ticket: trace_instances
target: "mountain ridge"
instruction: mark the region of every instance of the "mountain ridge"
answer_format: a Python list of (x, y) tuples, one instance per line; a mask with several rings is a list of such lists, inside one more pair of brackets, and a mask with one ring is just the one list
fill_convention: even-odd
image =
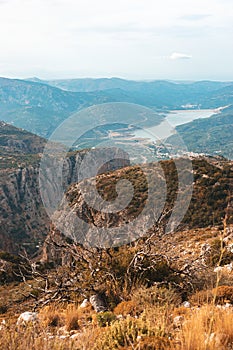
[[(167, 112), (170, 110), (192, 108), (190, 109), (207, 108), (218, 108), (226, 105), (233, 104), (233, 84), (226, 82), (198, 82), (187, 84), (178, 84), (165, 81), (142, 82), (138, 81), (134, 82), (116, 78), (110, 79), (91, 80), (91, 84), (103, 84), (108, 83), (107, 89), (103, 89), (105, 85), (101, 85), (101, 89), (93, 91), (66, 91), (57, 87), (51, 86), (45, 83), (47, 81), (26, 81), (18, 79), (14, 79), (0, 78), (0, 100), (1, 106), (0, 119), (8, 123), (13, 123), (15, 126), (23, 128), (40, 136), (48, 138), (56, 128), (59, 125), (68, 117), (74, 113), (92, 105), (113, 102), (123, 102), (139, 104), (152, 109)], [(84, 85), (83, 90), (88, 90), (88, 84), (84, 87), (86, 80), (80, 82)], [(69, 80), (65, 82), (69, 84)]]

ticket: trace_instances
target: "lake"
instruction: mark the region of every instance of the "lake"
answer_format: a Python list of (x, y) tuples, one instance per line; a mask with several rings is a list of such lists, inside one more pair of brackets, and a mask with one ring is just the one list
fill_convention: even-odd
[(198, 110), (179, 110), (171, 111), (165, 118), (161, 124), (148, 128), (138, 130), (134, 131), (135, 138), (143, 138), (150, 139), (154, 141), (158, 141), (158, 139), (164, 139), (170, 136), (175, 133), (175, 128), (176, 126), (188, 123), (196, 119), (203, 118), (207, 118), (211, 116), (217, 112), (213, 109), (202, 109)]

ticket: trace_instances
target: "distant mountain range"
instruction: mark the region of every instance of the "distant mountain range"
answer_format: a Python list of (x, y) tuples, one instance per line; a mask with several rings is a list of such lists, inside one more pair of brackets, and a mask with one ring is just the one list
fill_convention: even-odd
[(232, 102), (233, 82), (220, 82), (210, 81), (188, 82), (183, 82), (181, 83), (164, 80), (146, 81), (140, 81), (126, 80), (118, 78), (105, 78), (93, 79), (89, 78), (79, 79), (51, 80), (41, 80), (37, 78), (32, 78), (28, 80), (45, 84), (62, 89), (66, 91), (81, 92), (92, 92), (103, 91), (111, 98), (115, 98), (116, 100), (123, 99), (124, 101), (138, 103), (150, 107), (154, 107), (164, 109), (181, 109), (191, 105), (196, 108), (214, 108), (233, 103)]
[(143, 91), (144, 89), (149, 90), (160, 90), (161, 93), (161, 88), (166, 89), (184, 91), (186, 86), (192, 93), (205, 93), (217, 90), (224, 88), (233, 84), (233, 82), (219, 82), (211, 81), (189, 82), (179, 82), (181, 83), (166, 80), (142, 81), (127, 80), (113, 77), (114, 78), (99, 78), (95, 79), (91, 78), (71, 79), (55, 80), (43, 80), (36, 78), (31, 78), (27, 79), (28, 81), (45, 84), (59, 88), (67, 91), (80, 92), (87, 92), (104, 90), (115, 89), (121, 89), (127, 91)]
[[(165, 81), (133, 81), (116, 78), (59, 80), (45, 81), (35, 78), (24, 80), (0, 78), (0, 120), (29, 131), (47, 139), (57, 127), (68, 117), (74, 113), (92, 105), (110, 102), (125, 102), (139, 104), (150, 108), (156, 111), (165, 112), (178, 109), (218, 108), (224, 106), (233, 106), (233, 82), (216, 82), (208, 81), (180, 83)], [(207, 153), (222, 154), (232, 159), (232, 125), (233, 109), (230, 107), (219, 114), (207, 119), (200, 119), (188, 124), (177, 127), (186, 144), (191, 151)], [(156, 121), (150, 120), (150, 127), (158, 123), (158, 118)], [(114, 120), (115, 124), (123, 122), (119, 115), (119, 120)], [(127, 124), (125, 118), (123, 123)]]

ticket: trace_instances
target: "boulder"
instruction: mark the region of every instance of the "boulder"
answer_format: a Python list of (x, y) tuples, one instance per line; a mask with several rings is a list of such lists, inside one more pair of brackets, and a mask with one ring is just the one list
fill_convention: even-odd
[(80, 306), (80, 308), (84, 308), (88, 307), (89, 303), (88, 299), (84, 299)]
[(191, 306), (190, 302), (186, 301), (185, 301), (182, 303), (183, 307), (188, 308), (192, 307)]
[(18, 318), (17, 323), (18, 327), (20, 325), (26, 325), (30, 323), (37, 323), (39, 321), (38, 314), (35, 312), (26, 312), (22, 313)]
[(98, 294), (97, 294), (90, 296), (90, 302), (94, 309), (97, 313), (102, 312), (104, 312), (108, 310), (104, 297)]

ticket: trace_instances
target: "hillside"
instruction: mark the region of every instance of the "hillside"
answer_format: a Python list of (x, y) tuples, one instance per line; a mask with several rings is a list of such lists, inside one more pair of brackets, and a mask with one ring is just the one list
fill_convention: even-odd
[(46, 140), (40, 137), (25, 130), (17, 128), (11, 125), (4, 122), (0, 121), (0, 155), (1, 159), (0, 170), (7, 172), (10, 169), (17, 169), (21, 167), (25, 167), (29, 165), (39, 164), (39, 156), (43, 151), (46, 141)]
[[(49, 228), (49, 221), (42, 204), (38, 186), (39, 157), (35, 155), (24, 155), (14, 161), (22, 166), (14, 167), (11, 164), (1, 169), (1, 234), (1, 248), (13, 252), (17, 252), (20, 244), (25, 244), (29, 251), (34, 251), (38, 242), (43, 241)], [(212, 224), (213, 220), (215, 224), (221, 224), (224, 208), (226, 208), (231, 176), (232, 178), (230, 163), (222, 161), (220, 161), (220, 168), (210, 164), (204, 160), (194, 160), (193, 164), (195, 171), (195, 183), (193, 199), (190, 208), (185, 217), (181, 226), (186, 228), (201, 227), (205, 227)], [(83, 218), (87, 215), (85, 220), (89, 220), (88, 216), (101, 225), (101, 221), (105, 220), (111, 225), (119, 224), (123, 222), (131, 219), (139, 214), (143, 207), (147, 196), (147, 187), (143, 174), (137, 167), (127, 168), (125, 174), (123, 170), (114, 173), (110, 176), (101, 175), (99, 185), (103, 195), (108, 198), (113, 199), (115, 195), (114, 184), (119, 176), (121, 176), (132, 179), (137, 191), (130, 207), (119, 216), (107, 218), (101, 216), (101, 220), (98, 213), (87, 208), (81, 197), (77, 197), (79, 205), (75, 204), (75, 207)], [(167, 199), (167, 209), (172, 208), (176, 194), (176, 170), (172, 161), (162, 163), (167, 175), (167, 184), (168, 188)], [(64, 164), (65, 174), (64, 183), (66, 188), (71, 184), (76, 182), (77, 161), (80, 162), (80, 154), (69, 154)], [(69, 190), (68, 195), (69, 198), (76, 198), (75, 187)], [(60, 213), (59, 218), (67, 221)], [(145, 224), (142, 221), (138, 229)], [(125, 165), (117, 164), (117, 168)], [(112, 163), (111, 167), (116, 166)]]
[(43, 152), (44, 145), (46, 140), (40, 137), (25, 130), (14, 127), (14, 126), (1, 121), (0, 122), (0, 152), (1, 156), (9, 154), (9, 155), (26, 154), (34, 154)]
[(34, 251), (39, 240), (46, 236), (48, 219), (40, 199), (37, 179), (39, 163), (40, 159), (39, 154), (43, 152), (45, 140), (24, 130), (15, 127), (4, 122), (0, 122), (0, 156), (1, 160), (0, 173), (0, 201), (1, 205), (0, 214), (1, 218), (0, 235), (1, 238), (0, 249), (11, 252), (18, 253), (20, 249), (27, 246)]
[(8, 123), (12, 123), (16, 126), (37, 134), (43, 137), (48, 137), (60, 123), (68, 117), (74, 112), (80, 109), (98, 103), (108, 102), (110, 99), (102, 93), (77, 93), (67, 92), (54, 87), (51, 87), (45, 84), (29, 82), (21, 80), (0, 78), (0, 96), (1, 110), (0, 119)]
[[(46, 140), (24, 130), (15, 127), (4, 122), (0, 122), (0, 157), (1, 161), (0, 172), (0, 215), (1, 219), (0, 234), (0, 250), (2, 250), (17, 254), (25, 248), (29, 254), (34, 254), (42, 244), (45, 239), (50, 227), (50, 221), (43, 205), (39, 188), (39, 173), (41, 156)], [(81, 152), (74, 152), (68, 153), (64, 163), (64, 191), (72, 183), (77, 183), (77, 171), (80, 160), (84, 156), (86, 151)], [(103, 167), (103, 171), (115, 170), (123, 166), (129, 165), (129, 161), (125, 160), (118, 159), (106, 165), (106, 168)]]
[[(146, 165), (141, 168), (136, 166), (123, 168), (107, 175), (101, 175), (96, 179), (98, 192), (104, 199), (110, 202), (116, 200), (117, 196), (115, 187), (118, 181), (124, 179), (129, 180), (132, 184), (134, 188), (134, 194), (129, 204), (125, 208), (114, 213), (105, 213), (94, 208), (88, 206), (83, 197), (86, 189), (90, 190), (94, 180), (87, 181), (83, 190), (82, 183), (73, 185), (68, 189), (66, 196), (70, 207), (67, 209), (67, 204), (65, 200), (59, 209), (54, 215), (54, 217), (57, 227), (69, 237), (73, 237), (83, 244), (117, 245), (117, 242), (125, 242), (131, 235), (137, 238), (147, 234), (147, 230), (151, 235), (157, 228), (156, 217), (158, 212), (163, 211), (159, 214), (164, 218), (160, 224), (165, 228), (168, 222), (175, 204), (178, 191), (178, 184), (176, 167), (174, 161), (165, 161), (161, 163), (164, 173), (163, 177), (157, 163), (151, 164), (148, 177)], [(194, 185), (191, 202), (185, 216), (179, 224), (179, 229), (189, 229), (214, 225), (221, 225), (224, 215), (232, 190), (232, 162), (212, 160), (201, 158), (193, 160)], [(115, 227), (119, 227), (119, 231), (116, 237), (111, 236), (107, 237), (104, 230), (101, 237), (101, 229), (110, 229)], [(179, 208), (185, 207), (187, 198), (185, 194), (178, 204)], [(148, 214), (140, 216), (149, 201), (151, 201)], [(164, 204), (163, 191), (163, 181), (166, 181), (166, 197)], [(179, 211), (173, 218), (174, 225), (179, 216)], [(124, 203), (124, 197), (128, 192), (124, 190), (121, 199)], [(75, 223), (73, 214), (78, 216), (79, 220)], [(182, 158), (175, 163), (182, 165)], [(150, 197), (148, 197), (148, 187), (150, 190)], [(154, 224), (149, 224), (149, 230), (147, 226), (151, 221)], [(94, 205), (98, 202), (97, 198)], [(152, 185), (156, 182), (156, 186)], [(184, 195), (187, 188), (183, 192)], [(121, 226), (123, 229), (121, 233)]]
[[(215, 115), (211, 116), (213, 117), (194, 120), (193, 122), (182, 125), (176, 127), (176, 129), (182, 137), (188, 149), (193, 152), (199, 153), (203, 153), (211, 155), (221, 155), (229, 159), (233, 159), (233, 105), (223, 110), (220, 114)], [(171, 136), (166, 142), (172, 141), (172, 144), (175, 144), (175, 136)]]
[[(176, 166), (173, 160), (165, 161), (149, 165), (151, 172), (157, 174), (152, 183), (148, 182), (144, 172), (148, 165), (132, 166), (126, 158), (123, 163), (119, 156), (116, 163), (110, 162), (101, 168), (96, 180), (98, 192), (103, 199), (111, 202), (117, 199), (116, 185), (120, 179), (130, 180), (134, 188), (132, 201), (124, 209), (114, 214), (106, 214), (88, 206), (83, 197), (83, 182), (78, 183), (77, 170), (86, 152), (69, 152), (64, 162), (64, 189), (69, 208), (68, 216), (64, 209), (64, 201), (54, 215), (58, 228), (48, 217), (41, 200), (38, 181), (40, 158), (45, 143), (44, 139), (1, 121), (0, 128), (0, 154), (1, 158), (0, 181), (0, 214), (1, 218), (0, 235), (0, 345), (2, 350), (32, 348), (36, 350), (78, 349), (101, 350), (140, 348), (144, 350), (187, 350), (190, 339), (196, 348), (207, 350), (200, 345), (208, 338), (209, 324), (206, 320), (211, 312), (217, 320), (211, 328), (221, 340), (211, 340), (212, 350), (221, 349), (220, 345), (233, 343), (227, 334), (231, 332), (233, 293), (231, 272), (217, 276), (214, 269), (230, 270), (233, 261), (232, 244), (233, 222), (232, 193), (233, 163), (218, 157), (197, 157), (192, 160), (194, 183), (192, 197), (188, 210), (175, 233), (166, 233), (164, 229), (170, 217), (177, 198), (178, 182)], [(138, 219), (134, 232), (126, 230), (125, 235), (137, 240), (130, 243), (104, 249), (98, 246), (85, 248), (79, 243), (101, 243), (100, 237), (95, 234), (102, 228), (122, 227)], [(163, 198), (161, 190), (166, 180), (165, 202), (160, 221), (146, 230), (148, 217), (140, 219), (140, 215), (148, 200), (148, 187), (152, 188), (155, 207), (162, 208)], [(16, 320), (24, 311), (35, 312), (36, 323), (21, 325)], [(81, 226), (75, 227), (70, 217), (71, 212), (89, 225), (87, 230)], [(189, 328), (198, 327), (204, 325), (198, 332), (196, 339)], [(94, 179), (87, 179), (84, 188), (88, 189)], [(186, 205), (181, 199), (177, 206), (181, 208)], [(104, 243), (108, 246), (109, 237), (104, 237)], [(178, 159), (175, 163), (182, 165), (183, 159)], [(115, 245), (114, 237), (110, 237), (111, 244)], [(67, 228), (64, 237), (62, 224)], [(227, 337), (220, 338), (223, 330)], [(75, 245), (72, 238), (78, 239)], [(161, 167), (164, 173), (161, 177)]]

